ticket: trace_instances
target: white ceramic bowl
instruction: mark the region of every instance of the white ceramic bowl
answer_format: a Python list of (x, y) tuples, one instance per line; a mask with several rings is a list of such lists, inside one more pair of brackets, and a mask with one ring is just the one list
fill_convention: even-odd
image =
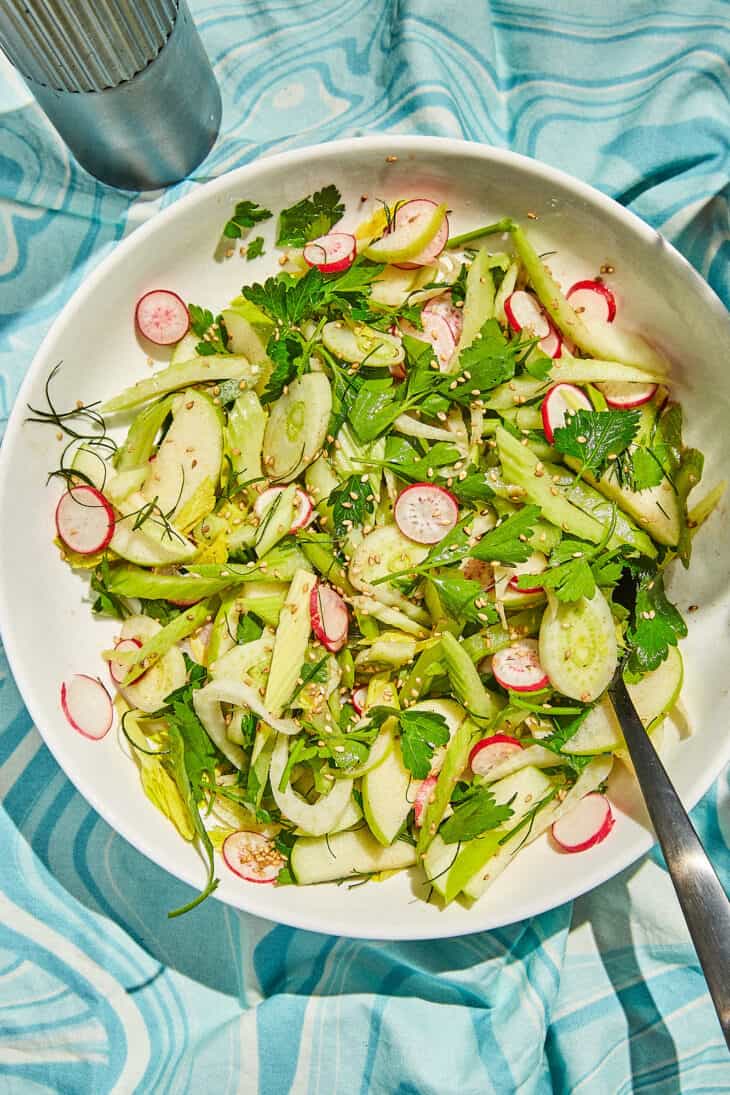
[[(53, 388), (58, 407), (107, 397), (150, 371), (133, 331), (133, 304), (146, 289), (163, 285), (214, 309), (230, 299), (244, 282), (276, 271), (276, 251), (252, 263), (215, 254), (222, 227), (236, 199), (252, 199), (276, 211), (331, 181), (339, 185), (347, 205), (346, 224), (356, 223), (379, 199), (425, 195), (448, 202), (453, 232), (509, 216), (526, 223), (540, 251), (558, 251), (551, 261), (562, 276), (594, 276), (604, 262), (613, 265), (622, 318), (662, 345), (672, 358), (687, 419), (687, 436), (707, 453), (706, 484), (712, 485), (730, 463), (730, 385), (725, 374), (730, 328), (724, 306), (686, 262), (659, 234), (592, 188), (532, 160), (474, 144), (420, 137), (385, 137), (345, 141), (266, 158), (203, 187), (135, 231), (89, 276), (55, 322), (34, 360), (11, 417), (0, 458), (0, 619), (9, 662), (31, 715), (60, 765), (94, 808), (135, 847), (179, 877), (198, 887), (205, 875), (201, 859), (142, 794), (137, 770), (114, 731), (96, 744), (71, 731), (59, 707), (59, 683), (75, 672), (103, 673), (99, 655), (117, 629), (115, 622), (91, 619), (84, 581), (62, 564), (52, 542), (54, 501), (61, 488), (46, 486), (46, 473), (56, 465), (61, 447), (52, 428), (24, 424), (27, 403), (42, 405), (44, 383), (52, 367), (63, 362)], [(456, 903), (443, 912), (414, 897), (426, 891), (405, 873), (382, 884), (281, 888), (246, 884), (219, 864), (219, 899), (266, 918), (322, 932), (390, 939), (449, 936), (496, 927), (552, 908), (605, 881), (649, 849), (653, 839), (633, 780), (623, 770), (611, 780), (618, 821), (608, 842), (574, 857), (555, 852), (544, 837), (526, 850), (470, 912)], [(730, 756), (728, 645), (729, 522), (724, 505), (698, 538), (692, 573), (675, 572), (671, 589), (681, 609), (698, 605), (687, 617), (691, 633), (683, 645), (687, 669), (683, 700), (694, 735), (675, 745), (668, 768), (685, 803), (691, 807), (711, 784)]]

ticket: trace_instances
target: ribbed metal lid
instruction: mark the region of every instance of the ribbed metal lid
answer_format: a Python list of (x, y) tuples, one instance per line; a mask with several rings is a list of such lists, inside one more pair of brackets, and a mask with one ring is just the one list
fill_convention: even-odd
[(130, 79), (155, 59), (169, 37), (177, 16), (178, 0), (0, 0), (0, 46), (23, 75), (36, 82), (62, 91), (90, 92), (114, 87)]

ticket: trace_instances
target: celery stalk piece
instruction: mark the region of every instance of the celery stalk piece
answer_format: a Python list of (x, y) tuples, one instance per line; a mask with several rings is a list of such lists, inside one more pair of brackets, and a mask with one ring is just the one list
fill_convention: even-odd
[(344, 569), (331, 551), (331, 538), (324, 534), (308, 531), (298, 538), (298, 544), (307, 559), (324, 578), (338, 589), (347, 595), (352, 595), (355, 591), (348, 578)]
[[(246, 579), (230, 572), (225, 576), (203, 578), (193, 575), (173, 575), (163, 574), (129, 564), (121, 564), (110, 567), (108, 585), (109, 591), (119, 596), (143, 598), (147, 600), (165, 600), (183, 603), (187, 602), (194, 603), (202, 599), (207, 598)], [(226, 567), (219, 568), (225, 573)]]
[(239, 590), (237, 600), (242, 613), (251, 612), (269, 626), (277, 628), (286, 598), (288, 588), (285, 582), (266, 582), (248, 582)]
[(118, 473), (147, 466), (148, 461), (153, 452), (155, 440), (166, 417), (171, 413), (174, 395), (169, 395), (137, 414), (129, 429), (126, 439), (114, 458), (115, 465)]
[(564, 465), (549, 463), (545, 463), (545, 476), (550, 478), (559, 491), (573, 504), (601, 522), (605, 527), (609, 527), (615, 512), (616, 518), (615, 533), (620, 541), (634, 546), (643, 554), (650, 556), (656, 555), (656, 549), (650, 537), (620, 510), (616, 511), (608, 498), (584, 479), (578, 480)]
[[(504, 429), (498, 428), (496, 435), (499, 454), (505, 478), (510, 483), (521, 489), (523, 500), (533, 502), (541, 508), (544, 517), (554, 525), (582, 539), (597, 543), (601, 542), (605, 534), (607, 525), (584, 511), (571, 501), (561, 493), (548, 474), (539, 475), (538, 458)], [(642, 552), (652, 557), (656, 555), (656, 549), (647, 535), (638, 530), (633, 530), (626, 524), (623, 528), (623, 535), (616, 530), (608, 543), (609, 548), (617, 547), (624, 543), (639, 547)]]
[(448, 632), (444, 632), (441, 637), (442, 656), (454, 691), (471, 716), (480, 726), (489, 725), (495, 718), (504, 705), (503, 701), (485, 688), (473, 663), (458, 640)]
[(477, 253), (469, 269), (466, 280), (466, 291), (463, 312), (463, 325), (456, 352), (449, 368), (449, 372), (457, 372), (459, 367), (458, 362), (460, 352), (471, 345), (486, 321), (494, 316), (495, 293), (494, 280), (491, 271), (491, 257), (485, 247), (481, 248)]
[[(189, 504), (180, 526), (195, 524), (194, 513), (198, 491), (202, 490), (207, 513), (213, 508), (215, 494), (220, 478), (223, 449), (223, 416), (220, 408), (205, 393), (192, 389), (177, 394), (172, 403), (172, 422), (159, 446), (154, 460), (149, 463), (147, 477), (140, 492), (148, 502), (156, 501), (161, 511), (171, 516), (176, 515)], [(197, 505), (199, 510), (201, 501), (198, 496)]]
[(285, 489), (274, 496), (271, 503), (262, 515), (255, 542), (255, 550), (259, 559), (266, 555), (274, 546), (288, 534), (294, 519), (295, 506), (296, 484), (291, 482)]
[(229, 410), (226, 432), (227, 447), (238, 485), (242, 485), (250, 481), (263, 478), (261, 462), (264, 433), (267, 419), (267, 415), (254, 391), (246, 390), (239, 395)]
[(488, 860), (487, 869), (479, 869), (463, 888), (463, 896), (472, 901), (478, 899), (511, 861), (521, 848), (531, 843), (544, 833), (555, 820), (569, 812), (578, 801), (587, 794), (597, 789), (609, 776), (614, 758), (599, 756), (589, 763), (562, 801), (556, 797), (551, 798), (537, 813), (528, 828), (514, 826), (514, 834), (500, 845), (498, 851)]
[(471, 744), (481, 736), (481, 731), (471, 719), (466, 718), (454, 732), (446, 748), (442, 767), (439, 773), (435, 789), (426, 804), (417, 844), (417, 851), (421, 859), (434, 838), (448, 806), (456, 783), (467, 766)]
[(500, 623), (492, 625), (462, 640), (462, 648), (473, 662), (478, 662), (504, 648), (516, 639), (537, 635), (544, 610), (542, 606), (531, 607), (521, 612), (510, 615), (507, 627)]
[(259, 375), (259, 366), (250, 364), (246, 358), (229, 355), (210, 355), (182, 364), (173, 365), (133, 385), (99, 407), (100, 414), (110, 414), (130, 410), (155, 398), (193, 385), (231, 379), (243, 380), (250, 386), (255, 385)]
[(205, 623), (211, 611), (210, 601), (206, 600), (183, 611), (135, 651), (126, 652), (106, 651), (103, 656), (119, 661), (129, 667), (122, 686), (132, 683), (180, 641), (190, 635)]
[(265, 704), (275, 715), (279, 715), (285, 708), (293, 692), (304, 661), (311, 628), (310, 607), (310, 594), (316, 583), (313, 575), (307, 571), (297, 571), (292, 581), (280, 618), (276, 633), (275, 643), (265, 696)]
[[(502, 841), (537, 804), (547, 798), (555, 788), (555, 784), (545, 773), (534, 767), (527, 767), (493, 784), (490, 788), (498, 805), (509, 803), (513, 812), (509, 820), (498, 827), (461, 845), (446, 845), (438, 835), (426, 856), (425, 865), (428, 873), (434, 880), (434, 886), (447, 903), (455, 899), (473, 877), (484, 869), (502, 847)], [(445, 851), (456, 854), (447, 870), (441, 872), (439, 877), (435, 877), (436, 872), (432, 870), (434, 858), (441, 859)]]
[(515, 226), (512, 231), (513, 242), (527, 272), (533, 287), (541, 303), (563, 334), (584, 351), (600, 358), (613, 360), (647, 369), (664, 375), (667, 371), (667, 364), (663, 357), (640, 336), (631, 332), (616, 329), (606, 324), (589, 324), (573, 309), (550, 272), (544, 264), (520, 227)]

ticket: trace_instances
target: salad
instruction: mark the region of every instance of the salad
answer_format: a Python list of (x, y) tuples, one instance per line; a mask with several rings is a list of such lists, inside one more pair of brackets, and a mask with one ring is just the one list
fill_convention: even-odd
[(220, 872), (231, 871), (246, 885), (367, 881), (417, 866), (425, 900), (475, 902), (521, 849), (549, 830), (554, 848), (577, 854), (608, 838), (615, 821), (605, 787), (614, 762), (630, 763), (606, 689), (620, 667), (646, 728), (656, 740), (681, 691), (684, 621), (664, 590), (664, 571), (675, 560), (688, 567), (694, 535), (723, 494), (721, 484), (690, 510), (687, 498), (702, 476), (703, 454), (682, 442), (682, 409), (672, 397), (665, 359), (647, 341), (623, 326), (608, 267), (571, 286), (559, 286), (522, 227), (508, 218), (454, 237), (445, 205), (422, 197), (379, 206), (351, 232), (340, 227), (345, 210), (336, 186), (329, 186), (277, 214), (275, 243), (250, 234), (275, 216), (253, 201), (239, 201), (223, 233), (230, 251), (252, 258), (278, 246), (280, 272), (243, 289), (219, 314), (158, 288), (136, 302), (135, 321), (141, 337), (173, 347), (170, 362), (105, 402), (58, 411), (47, 383), (47, 406), (31, 412), (69, 438), (55, 476), (65, 483), (55, 514), (56, 540), (65, 563), (90, 575), (91, 611), (120, 621), (103, 675), (78, 673), (61, 685), (61, 704), (70, 725), (90, 739), (103, 739), (115, 720), (149, 799), (208, 859), (208, 883), (186, 912), (216, 888)]

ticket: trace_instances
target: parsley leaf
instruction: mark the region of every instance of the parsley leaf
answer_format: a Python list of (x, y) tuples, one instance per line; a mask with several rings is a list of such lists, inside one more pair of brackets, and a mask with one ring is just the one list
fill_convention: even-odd
[(484, 324), (472, 343), (459, 353), (457, 377), (469, 374), (464, 382), (451, 389), (453, 378), (449, 378), (448, 395), (452, 400), (461, 404), (467, 404), (477, 397), (472, 392), (484, 393), (504, 382), (511, 380), (515, 373), (517, 359), (526, 349), (518, 340), (508, 341), (501, 329), (496, 319), (489, 319)]
[(527, 505), (511, 515), (483, 536), (475, 546), (469, 550), (469, 555), (483, 561), (492, 561), (504, 563), (521, 563), (527, 561), (534, 550), (529, 542), (534, 526), (540, 515), (540, 507), (533, 505)]
[(495, 800), (493, 791), (484, 786), (473, 785), (461, 793), (456, 792), (452, 801), (454, 812), (441, 826), (439, 834), (445, 843), (450, 844), (468, 841), (496, 828), (511, 818), (514, 812), (508, 804), (498, 805)]
[(640, 412), (636, 410), (595, 412), (581, 409), (566, 418), (565, 426), (555, 429), (553, 445), (558, 451), (575, 459), (581, 463), (581, 471), (588, 471), (598, 477), (609, 461), (609, 456), (617, 457), (628, 448), (635, 436), (639, 425)]
[(105, 555), (91, 575), (90, 588), (97, 596), (92, 606), (92, 613), (99, 615), (107, 615), (117, 619), (124, 619), (131, 614), (123, 598), (111, 592), (108, 587), (111, 576), (111, 569), (108, 560)]
[(303, 199), (294, 205), (282, 211), (279, 216), (277, 246), (285, 246), (302, 247), (308, 242), (328, 232), (341, 218), (345, 211), (339, 191), (335, 185), (331, 184)]
[(494, 492), (487, 482), (486, 473), (476, 470), (468, 470), (464, 480), (457, 476), (449, 488), (461, 502), (474, 502), (487, 501), (494, 497)]
[(429, 575), (429, 580), (435, 588), (445, 612), (459, 622), (466, 620), (483, 624), (495, 623), (499, 618), (494, 605), (487, 600), (484, 590), (479, 582), (466, 578), (457, 571)]
[(425, 779), (429, 773), (434, 750), (437, 746), (445, 745), (449, 740), (449, 729), (443, 716), (431, 712), (412, 710), (406, 710), (398, 714), (400, 725), (400, 741), (404, 764), (416, 779)]
[(329, 494), (327, 502), (331, 506), (335, 538), (345, 538), (353, 527), (365, 524), (369, 515), (373, 514), (375, 507), (375, 501), (372, 485), (368, 479), (364, 483), (359, 475), (352, 475)]
[[(551, 556), (551, 568), (540, 574), (538, 584), (544, 589), (551, 589), (561, 601), (572, 602), (577, 601), (584, 597), (590, 599), (595, 593), (595, 581), (591, 565), (591, 560), (594, 553), (594, 545), (579, 540), (564, 538), (557, 546)], [(536, 584), (534, 576), (520, 575), (517, 584), (517, 589), (530, 588)]]
[(222, 316), (214, 317), (212, 311), (189, 302), (188, 307), (191, 329), (201, 340), (196, 347), (196, 353), (202, 356), (210, 356), (216, 354), (226, 354), (230, 353), (228, 346), (228, 334)]
[(239, 617), (236, 633), (236, 643), (243, 645), (256, 640), (261, 637), (263, 630), (262, 626), (248, 613)]
[(302, 344), (298, 338), (289, 334), (283, 334), (278, 337), (274, 336), (270, 339), (267, 348), (267, 354), (274, 366), (269, 378), (265, 389), (260, 398), (262, 404), (267, 404), (275, 401), (282, 395), (284, 388), (298, 376), (306, 361), (302, 353)]
[(390, 379), (374, 379), (364, 381), (358, 391), (350, 411), (350, 423), (361, 441), (365, 443), (372, 441), (393, 424), (404, 408), (402, 397), (398, 386)]
[(531, 360), (525, 360), (524, 365), (525, 371), (531, 376), (539, 380), (547, 380), (550, 376), (551, 370), (554, 363), (552, 359), (546, 355), (542, 354)]
[(180, 609), (164, 600), (158, 599), (153, 600), (140, 598), (140, 612), (144, 615), (157, 620), (164, 625), (168, 623), (179, 614)]
[(263, 284), (257, 283), (242, 287), (242, 295), (282, 326), (292, 328), (327, 307), (334, 307), (341, 311), (348, 311), (356, 304), (369, 296), (371, 284), (383, 269), (382, 265), (370, 264), (359, 257), (349, 269), (340, 274), (325, 276), (316, 267), (312, 267), (301, 277), (283, 273), (266, 279)]
[(414, 447), (403, 437), (391, 436), (386, 439), (385, 454), (383, 464), (400, 477), (417, 482), (422, 482), (433, 478), (436, 470), (453, 464), (461, 459), (459, 451), (453, 444), (440, 441), (430, 447), (424, 455), (420, 456)]
[(654, 568), (646, 568), (638, 571), (633, 624), (629, 628), (627, 636), (631, 649), (628, 664), (629, 672), (643, 674), (657, 668), (668, 655), (670, 645), (676, 645), (679, 638), (687, 636), (687, 627), (679, 612), (666, 596), (662, 574)]
[(251, 261), (264, 254), (264, 240), (262, 236), (257, 236), (249, 242), (246, 248), (246, 260)]
[(237, 202), (232, 218), (224, 225), (223, 234), (226, 238), (236, 239), (241, 237), (244, 230), (252, 227), (256, 224), (270, 219), (273, 214), (268, 210), (249, 200)]

